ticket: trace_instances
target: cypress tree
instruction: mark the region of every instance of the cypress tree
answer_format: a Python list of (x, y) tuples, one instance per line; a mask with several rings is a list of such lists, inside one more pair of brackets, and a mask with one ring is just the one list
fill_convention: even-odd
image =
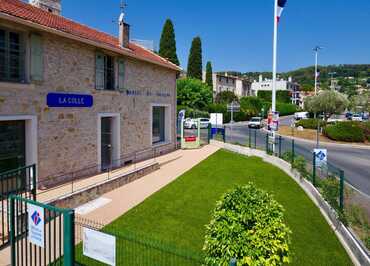
[(206, 67), (206, 75), (205, 82), (208, 86), (213, 87), (213, 78), (212, 73), (213, 75), (212, 65), (210, 61), (208, 61)]
[(176, 44), (174, 28), (172, 21), (169, 19), (167, 19), (163, 27), (163, 28), (160, 41), (160, 46), (159, 55), (167, 59), (171, 62), (177, 65), (180, 65), (179, 60), (177, 56), (176, 49)]
[(202, 80), (202, 49), (201, 38), (199, 37), (195, 37), (192, 42), (192, 45), (190, 51), (188, 62), (187, 75), (189, 78), (193, 78), (197, 79)]

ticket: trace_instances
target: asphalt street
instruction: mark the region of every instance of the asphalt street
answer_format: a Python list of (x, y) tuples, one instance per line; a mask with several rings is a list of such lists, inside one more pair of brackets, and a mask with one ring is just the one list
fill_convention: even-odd
[[(370, 149), (332, 144), (321, 144), (319, 148), (326, 148), (328, 151), (328, 162), (335, 167), (343, 170), (345, 175), (345, 180), (354, 187), (366, 194), (370, 196)], [(231, 127), (229, 124), (226, 128), (227, 136), (226, 141), (232, 143), (237, 143), (245, 144), (249, 143), (249, 130), (247, 124), (236, 124)], [(295, 138), (295, 153), (305, 157), (307, 161), (312, 162), (312, 153), (315, 146), (314, 142), (303, 141)], [(264, 131), (251, 129), (252, 146), (254, 146), (254, 140), (258, 148), (265, 149), (266, 145), (266, 134)], [(286, 138), (282, 143), (282, 155), (287, 151), (291, 151), (291, 140)], [(283, 120), (283, 124), (289, 124), (290, 117)], [(254, 134), (256, 134), (256, 142), (254, 139)]]

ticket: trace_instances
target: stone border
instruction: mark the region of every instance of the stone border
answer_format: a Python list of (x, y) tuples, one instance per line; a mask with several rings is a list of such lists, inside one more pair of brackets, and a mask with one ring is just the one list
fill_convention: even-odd
[(350, 231), (343, 224), (338, 218), (337, 214), (323, 198), (319, 192), (310, 182), (305, 179), (301, 178), (299, 173), (291, 169), (291, 165), (287, 162), (277, 157), (268, 155), (263, 151), (251, 149), (250, 148), (237, 145), (229, 144), (213, 140), (211, 140), (211, 144), (224, 149), (247, 156), (254, 156), (262, 158), (266, 162), (271, 164), (281, 169), (296, 181), (296, 182), (305, 192), (320, 210), (322, 214), (335, 233), (350, 257), (354, 265), (370, 266), (370, 257)]
[(154, 162), (150, 164), (131, 171), (122, 175), (101, 182), (82, 189), (73, 193), (50, 201), (45, 203), (61, 208), (68, 208), (72, 209), (98, 198), (104, 194), (109, 192), (143, 177), (159, 169), (159, 163)]

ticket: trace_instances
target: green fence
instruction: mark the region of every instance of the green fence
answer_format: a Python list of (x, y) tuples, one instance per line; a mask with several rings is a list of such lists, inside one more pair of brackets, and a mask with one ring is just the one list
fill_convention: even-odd
[(314, 152), (314, 143), (311, 150), (294, 139), (280, 136), (276, 136), (273, 142), (268, 133), (261, 130), (249, 129), (245, 127), (234, 126), (233, 129), (229, 126), (225, 128), (225, 135), (224, 142), (234, 144), (265, 151), (269, 154), (283, 159), (290, 163), (294, 169), (300, 173), (301, 177), (306, 179), (314, 185), (323, 197), (336, 212), (341, 221), (345, 224), (356, 237), (362, 241), (361, 245), (370, 251), (370, 195), (367, 195), (356, 188), (348, 182), (348, 177), (344, 171), (335, 165), (329, 160), (323, 164), (318, 164)]
[(154, 265), (159, 266), (171, 266), (175, 265), (182, 266), (186, 266), (203, 265), (203, 259), (201, 254), (196, 254), (192, 252), (176, 247), (172, 244), (168, 244), (144, 235), (127, 231), (122, 228), (109, 225), (105, 226), (100, 223), (78, 217), (76, 217), (75, 225), (76, 241), (78, 243), (75, 248), (76, 264), (90, 266), (99, 265), (106, 265), (83, 255), (83, 248), (82, 244), (84, 227), (94, 230), (106, 233), (115, 237), (116, 239), (116, 265), (145, 266), (150, 266)]
[(9, 239), (10, 226), (9, 219), (9, 213), (10, 208), (8, 198), (10, 194), (20, 195), (25, 198), (36, 200), (36, 165), (32, 165), (30, 166), (24, 167), (6, 172), (0, 173), (0, 248), (4, 248), (10, 244)]
[[(10, 205), (10, 231), (11, 253), (11, 266), (26, 265), (59, 265), (70, 266), (74, 265), (74, 210), (62, 209), (40, 203), (20, 196), (10, 195), (9, 199)], [(39, 238), (39, 243), (36, 243), (30, 239), (30, 233), (36, 229), (28, 227), (33, 222), (38, 229), (43, 231), (42, 237)]]

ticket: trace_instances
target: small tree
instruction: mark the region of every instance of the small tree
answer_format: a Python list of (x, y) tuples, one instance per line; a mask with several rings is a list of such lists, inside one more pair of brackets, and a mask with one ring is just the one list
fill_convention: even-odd
[(238, 101), (238, 97), (236, 96), (234, 92), (230, 91), (224, 91), (222, 92), (221, 92), (216, 95), (215, 102), (219, 104), (229, 104), (233, 102), (234, 101)]
[(257, 97), (243, 97), (240, 99), (240, 103), (241, 109), (249, 118), (254, 116), (258, 116), (260, 113), (263, 106), (263, 103), (261, 99)]
[(187, 72), (187, 76), (188, 78), (192, 78), (202, 80), (202, 67), (203, 69), (202, 62), (202, 47), (201, 38), (199, 37), (195, 37), (192, 42), (192, 45), (190, 51), (188, 62)]
[(164, 25), (161, 36), (160, 42), (160, 46), (159, 55), (167, 59), (173, 63), (179, 66), (179, 62), (176, 51), (176, 44), (174, 27), (172, 21), (169, 19), (167, 19)]
[(357, 112), (359, 111), (366, 112), (370, 111), (370, 93), (364, 93), (364, 94), (352, 96), (350, 99), (350, 110), (353, 111)]
[(318, 95), (305, 98), (305, 109), (310, 112), (314, 113), (319, 114), (321, 113), (325, 115), (326, 120), (334, 114), (338, 114), (344, 112), (349, 105), (349, 102), (346, 96), (338, 92), (334, 91), (321, 91)]
[(212, 73), (213, 75), (212, 65), (210, 61), (208, 61), (206, 67), (206, 77), (205, 82), (208, 86), (213, 87), (213, 78)]
[(177, 105), (183, 106), (195, 109), (205, 110), (212, 101), (212, 92), (210, 88), (200, 80), (194, 79), (184, 78), (186, 79), (181, 79), (177, 81)]

